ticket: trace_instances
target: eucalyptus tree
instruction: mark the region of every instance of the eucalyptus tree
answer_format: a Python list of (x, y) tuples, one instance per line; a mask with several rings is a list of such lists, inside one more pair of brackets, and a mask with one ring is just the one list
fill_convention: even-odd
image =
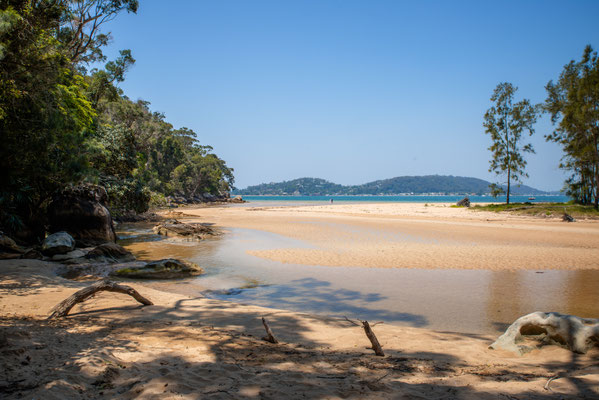
[(491, 136), (492, 144), (488, 149), (492, 152), (489, 171), (507, 177), (506, 186), (507, 205), (510, 201), (511, 182), (521, 182), (521, 177), (529, 177), (525, 171), (526, 163), (523, 153), (535, 153), (531, 143), (522, 144), (522, 133), (527, 131), (531, 136), (534, 132), (534, 127), (538, 114), (537, 108), (526, 99), (514, 103), (514, 95), (518, 88), (509, 83), (505, 82), (497, 85), (490, 99), (495, 104), (484, 114), (484, 122), (485, 132)]
[(543, 108), (550, 114), (555, 129), (551, 134), (545, 135), (547, 140), (561, 144), (565, 153), (560, 164), (561, 168), (571, 171), (572, 175), (566, 182), (567, 194), (582, 204), (593, 204), (595, 208), (599, 208), (599, 65), (597, 52), (594, 52), (591, 46), (586, 46), (581, 61), (577, 62), (573, 60), (565, 66), (557, 82), (550, 81), (546, 87), (548, 95)]

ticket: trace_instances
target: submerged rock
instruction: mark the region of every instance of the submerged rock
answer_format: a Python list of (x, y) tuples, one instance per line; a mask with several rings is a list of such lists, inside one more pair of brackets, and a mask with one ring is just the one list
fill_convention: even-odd
[(50, 235), (45, 238), (42, 244), (42, 253), (48, 256), (52, 256), (58, 254), (63, 254), (67, 253), (71, 251), (75, 248), (75, 241), (73, 237), (65, 231), (60, 231), (62, 232), (57, 232)]
[(160, 235), (169, 236), (177, 236), (181, 237), (202, 239), (208, 236), (213, 236), (217, 234), (213, 228), (208, 225), (199, 223), (183, 223), (173, 219), (171, 219), (164, 222), (153, 227), (153, 232)]
[(164, 259), (162, 260), (154, 261), (141, 266), (131, 265), (115, 271), (110, 275), (135, 279), (171, 279), (182, 278), (200, 275), (205, 272), (203, 269), (195, 264), (181, 261), (174, 259)]

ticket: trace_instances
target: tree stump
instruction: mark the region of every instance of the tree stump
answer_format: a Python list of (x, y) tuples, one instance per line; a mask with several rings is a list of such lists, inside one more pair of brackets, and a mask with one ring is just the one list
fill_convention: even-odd
[(105, 291), (121, 293), (131, 296), (140, 303), (144, 305), (154, 305), (151, 301), (142, 296), (134, 289), (125, 285), (120, 285), (114, 282), (107, 280), (103, 280), (78, 291), (63, 301), (53, 308), (48, 319), (58, 318), (67, 316), (71, 309), (77, 304), (85, 301), (99, 291)]
[(533, 349), (527, 346), (519, 345), (516, 343), (521, 340), (523, 335), (544, 335), (543, 339), (562, 345), (574, 352), (579, 353), (586, 353), (591, 347), (599, 345), (599, 319), (588, 319), (575, 316), (551, 312), (549, 313), (539, 312), (535, 312), (519, 318), (488, 348), (493, 349), (503, 349), (517, 353), (521, 355)]

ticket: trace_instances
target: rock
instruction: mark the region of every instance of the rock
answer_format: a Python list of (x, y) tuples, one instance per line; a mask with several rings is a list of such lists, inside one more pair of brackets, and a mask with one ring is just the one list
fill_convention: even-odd
[(184, 262), (174, 259), (164, 259), (145, 264), (145, 265), (138, 267), (133, 266), (116, 270), (110, 275), (135, 279), (171, 279), (182, 278), (200, 275), (204, 272), (202, 268), (192, 263)]
[(48, 208), (48, 217), (50, 225), (50, 231), (65, 231), (70, 233), (81, 247), (116, 241), (116, 236), (111, 216), (106, 206), (107, 196), (105, 189), (95, 185), (82, 185), (64, 189), (61, 193), (54, 197)]
[(566, 213), (564, 213), (562, 219), (565, 222), (575, 222), (576, 220), (570, 215)]
[(21, 258), (22, 255), (20, 253), (4, 252), (0, 251), (0, 260), (16, 259)]
[(0, 251), (8, 253), (16, 253), (21, 254), (25, 252), (25, 250), (16, 244), (16, 243), (13, 239), (6, 235), (0, 232)]
[(56, 254), (51, 257), (52, 261), (63, 261), (73, 259), (81, 258), (85, 256), (86, 252), (80, 249), (76, 249), (74, 250), (69, 252), (65, 254)]
[(71, 251), (75, 248), (75, 242), (74, 238), (65, 231), (60, 231), (62, 232), (57, 232), (50, 235), (45, 238), (42, 244), (42, 253), (46, 255), (51, 256), (58, 254), (63, 254), (67, 253)]
[(210, 201), (215, 201), (215, 196), (210, 193), (206, 192), (202, 194), (202, 197), (206, 200), (204, 201), (212, 202)]
[(599, 345), (599, 319), (591, 319), (552, 312), (547, 313), (543, 312), (535, 312), (519, 318), (511, 325), (507, 329), (493, 344), (488, 347), (491, 349), (504, 349), (521, 355), (533, 349), (531, 347), (517, 344), (527, 335), (541, 337), (544, 341), (559, 344), (577, 353), (586, 353), (591, 347)]
[(39, 251), (35, 249), (29, 249), (20, 257), (23, 259), (36, 259), (40, 260), (44, 259), (44, 258), (43, 254)]
[(238, 195), (234, 197), (229, 199), (229, 202), (234, 203), (245, 203), (241, 195)]
[(97, 262), (100, 261), (112, 263), (117, 262), (127, 262), (135, 260), (135, 256), (130, 252), (121, 246), (115, 243), (105, 243), (96, 247), (87, 253), (86, 258)]
[(216, 232), (210, 226), (199, 223), (183, 223), (173, 219), (169, 219), (153, 227), (153, 231), (157, 234), (167, 236), (178, 236), (182, 237), (202, 239), (208, 236), (216, 235)]
[(456, 203), (457, 206), (462, 207), (470, 207), (471, 204), (468, 195), (461, 200)]

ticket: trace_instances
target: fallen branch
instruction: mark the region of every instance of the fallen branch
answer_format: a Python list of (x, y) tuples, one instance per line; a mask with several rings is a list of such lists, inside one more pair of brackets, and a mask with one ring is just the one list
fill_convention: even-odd
[(555, 376), (550, 377), (544, 386), (544, 389), (547, 390), (551, 390), (549, 386), (552, 381), (559, 378), (559, 375), (555, 375)]
[(272, 331), (271, 330), (264, 317), (262, 317), (262, 322), (266, 331), (267, 335), (268, 336), (263, 337), (262, 339), (266, 341), (271, 343), (276, 344), (278, 343), (277, 339), (275, 338)]
[(344, 315), (345, 320), (356, 326), (360, 326), (360, 325), (353, 321), (349, 319), (345, 316)]
[(366, 335), (370, 341), (372, 345), (372, 349), (374, 350), (375, 354), (375, 355), (384, 357), (384, 353), (381, 346), (378, 341), (377, 337), (376, 336), (372, 330), (368, 322), (369, 321), (361, 321)]
[(67, 316), (71, 309), (77, 304), (85, 301), (97, 292), (102, 291), (116, 292), (129, 295), (143, 305), (154, 305), (151, 301), (142, 296), (134, 289), (128, 286), (118, 284), (108, 280), (103, 280), (78, 291), (60, 303), (51, 310), (51, 313), (48, 319), (58, 318)]

